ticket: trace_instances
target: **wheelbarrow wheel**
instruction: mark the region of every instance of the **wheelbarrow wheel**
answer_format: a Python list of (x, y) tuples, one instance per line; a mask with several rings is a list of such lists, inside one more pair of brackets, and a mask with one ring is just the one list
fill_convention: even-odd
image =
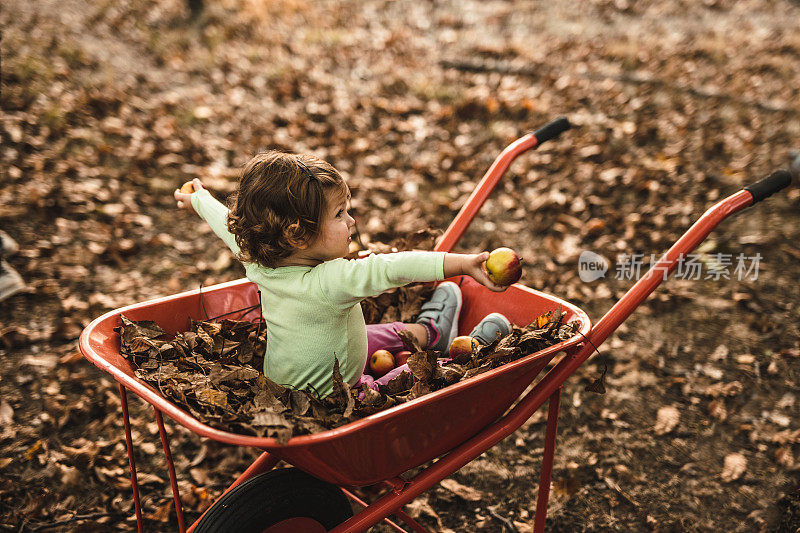
[(338, 487), (313, 477), (296, 468), (283, 468), (259, 474), (237, 486), (223, 496), (206, 512), (194, 530), (198, 533), (215, 533), (234, 532), (238, 533), (287, 532), (309, 533), (326, 531), (332, 529), (352, 516), (352, 510), (348, 499)]

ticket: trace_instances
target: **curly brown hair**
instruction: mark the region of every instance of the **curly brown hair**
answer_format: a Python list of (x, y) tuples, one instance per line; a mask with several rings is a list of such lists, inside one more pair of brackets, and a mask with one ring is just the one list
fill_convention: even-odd
[(326, 191), (338, 188), (345, 192), (346, 185), (342, 177), (334, 167), (319, 158), (309, 155), (298, 155), (276, 151), (270, 151), (257, 154), (244, 167), (237, 191), (229, 199), (230, 210), (227, 221), (228, 230), (234, 235), (240, 250), (237, 259), (246, 262), (254, 262), (273, 269), (283, 259), (291, 255), (299, 245), (310, 242), (319, 234), (324, 211)]

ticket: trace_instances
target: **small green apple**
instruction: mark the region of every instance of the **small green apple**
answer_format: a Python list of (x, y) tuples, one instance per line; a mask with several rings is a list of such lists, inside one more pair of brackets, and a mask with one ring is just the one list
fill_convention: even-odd
[(486, 261), (486, 268), (489, 275), (492, 280), (499, 285), (506, 286), (510, 285), (516, 282), (520, 279), (522, 273), (521, 260), (512, 249), (505, 247), (501, 247), (492, 251)]

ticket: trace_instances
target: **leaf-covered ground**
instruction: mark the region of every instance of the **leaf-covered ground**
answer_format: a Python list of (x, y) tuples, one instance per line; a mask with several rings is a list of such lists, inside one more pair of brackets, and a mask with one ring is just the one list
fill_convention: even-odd
[[(512, 246), (528, 261), (522, 283), (567, 298), (597, 320), (634, 281), (618, 278), (617, 254), (661, 254), (709, 205), (788, 162), (791, 149), (800, 147), (800, 6), (788, 0), (627, 1), (547, 2), (439, 2), (212, 0), (194, 21), (182, 1), (95, 2), (11, 0), (3, 3), (0, 226), (21, 244), (10, 263), (25, 277), (30, 289), (0, 304), (0, 523), (5, 531), (131, 529), (133, 513), (117, 387), (76, 352), (76, 336), (93, 317), (122, 305), (242, 277), (243, 271), (202, 223), (175, 209), (171, 192), (189, 177), (199, 177), (221, 199), (233, 189), (238, 168), (262, 146), (312, 152), (338, 167), (350, 182), (361, 243), (384, 242), (422, 228), (444, 229), (494, 158), (514, 139), (563, 114), (577, 127), (516, 162), (459, 244), (462, 251)], [(711, 269), (727, 255), (761, 256), (757, 279), (701, 279), (667, 280), (564, 386), (548, 525), (553, 530), (796, 531), (800, 524), (800, 353), (798, 189), (793, 187), (722, 224), (701, 247), (703, 268)], [(411, 504), (408, 511), (433, 529), (463, 531), (530, 530), (546, 420), (540, 412), (514, 434)], [(168, 422), (187, 517), (192, 520), (258, 453), (254, 450), (224, 447)], [(169, 485), (150, 408), (131, 400), (147, 530), (174, 531)], [(586, 249), (613, 260), (605, 279), (585, 283), (578, 278), (577, 258)], [(583, 391), (607, 367), (605, 396)]]

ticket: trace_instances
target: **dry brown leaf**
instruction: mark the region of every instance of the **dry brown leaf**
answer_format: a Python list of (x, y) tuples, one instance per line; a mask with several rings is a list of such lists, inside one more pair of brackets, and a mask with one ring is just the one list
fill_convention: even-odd
[(471, 487), (462, 484), (451, 478), (448, 478), (441, 481), (440, 485), (447, 490), (464, 500), (475, 502), (483, 500), (485, 497), (481, 492)]
[(60, 480), (63, 485), (67, 487), (77, 487), (84, 481), (84, 474), (77, 468), (66, 465), (60, 464), (61, 476)]
[(738, 479), (745, 473), (747, 466), (747, 459), (743, 454), (736, 452), (729, 454), (725, 457), (721, 477), (722, 481), (728, 483)]
[(785, 446), (777, 449), (775, 453), (776, 461), (779, 464), (791, 470), (795, 465), (795, 460), (792, 451), (791, 447)]
[(672, 432), (679, 422), (680, 418), (680, 412), (673, 406), (663, 406), (658, 410), (656, 423), (654, 427), (654, 430), (657, 435), (663, 435)]
[(78, 362), (84, 359), (80, 351), (76, 349), (76, 350), (71, 351), (61, 357), (58, 361), (63, 365), (70, 365)]
[(523, 522), (516, 520), (512, 522), (518, 533), (533, 533), (533, 527), (531, 523)]
[(404, 507), (404, 511), (410, 516), (415, 519), (417, 519), (424, 514), (436, 520), (439, 529), (442, 529), (442, 524), (441, 519), (429, 503), (427, 496), (421, 496), (411, 502)]
[(608, 368), (605, 364), (601, 374), (598, 378), (597, 378), (591, 383), (585, 387), (584, 391), (593, 392), (599, 394), (605, 394), (606, 390), (605, 383), (605, 378)]
[(9, 403), (4, 400), (0, 401), (0, 426), (5, 427), (12, 426), (14, 422), (13, 421), (14, 410)]
[(708, 386), (705, 391), (705, 395), (714, 397), (729, 396), (734, 396), (740, 393), (743, 389), (743, 385), (738, 381), (734, 381), (729, 383), (719, 383)]
[(338, 358), (334, 357), (333, 374), (333, 392), (330, 396), (337, 401), (338, 405), (344, 409), (343, 417), (348, 418), (352, 414), (354, 407), (354, 399), (349, 387), (344, 382), (339, 369)]
[(772, 442), (783, 445), (783, 444), (800, 443), (800, 429), (794, 430), (788, 430), (783, 430), (776, 433), (771, 437)]
[(729, 353), (729, 349), (724, 345), (718, 345), (710, 357), (710, 361), (721, 361), (726, 359)]
[(725, 405), (724, 399), (719, 398), (712, 400), (709, 404), (709, 414), (714, 418), (722, 422), (726, 420), (728, 415), (726, 406)]
[(411, 332), (407, 330), (395, 329), (395, 331), (402, 341), (407, 349), (413, 353), (420, 352), (423, 350), (418, 344), (415, 336)]
[(168, 522), (171, 514), (174, 507), (173, 499), (168, 499), (163, 502), (157, 509), (153, 514), (145, 515), (145, 518), (159, 522), (164, 523)]
[(201, 401), (218, 407), (225, 408), (228, 406), (227, 399), (227, 395), (222, 391), (210, 388), (204, 388), (196, 392), (196, 397)]
[(431, 356), (426, 352), (420, 351), (413, 354), (408, 358), (407, 363), (412, 374), (418, 379), (424, 382), (429, 381), (434, 374), (434, 369), (437, 363), (435, 354)]

